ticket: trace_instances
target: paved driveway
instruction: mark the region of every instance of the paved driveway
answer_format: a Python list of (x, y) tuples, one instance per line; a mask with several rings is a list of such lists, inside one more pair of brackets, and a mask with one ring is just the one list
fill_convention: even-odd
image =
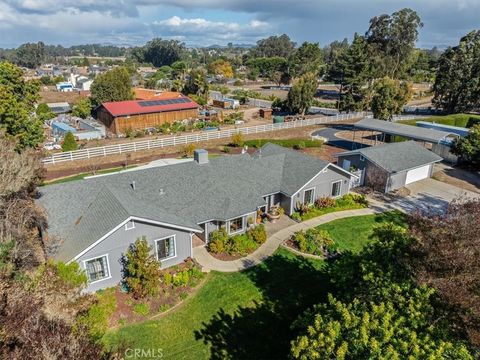
[(407, 185), (407, 188), (411, 191), (411, 195), (409, 197), (396, 201), (395, 205), (408, 213), (417, 209), (436, 209), (440, 210), (446, 206), (450, 202), (455, 199), (480, 198), (480, 194), (459, 188), (430, 178)]

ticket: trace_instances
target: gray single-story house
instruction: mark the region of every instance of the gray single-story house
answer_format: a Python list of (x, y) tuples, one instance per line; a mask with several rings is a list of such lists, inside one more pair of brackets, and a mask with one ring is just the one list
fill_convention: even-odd
[(442, 161), (441, 157), (414, 141), (403, 141), (405, 142), (390, 143), (341, 153), (336, 155), (338, 158), (338, 164), (344, 169), (354, 171), (358, 170), (362, 171), (360, 185), (367, 185), (386, 192), (392, 191), (414, 182), (431, 177), (435, 163)]
[(49, 226), (44, 232), (45, 236), (62, 240), (54, 259), (67, 262), (77, 261), (86, 272), (89, 280), (88, 292), (116, 285), (122, 280), (121, 258), (131, 244), (139, 237), (146, 237), (162, 267), (168, 267), (182, 262), (192, 256), (192, 237), (197, 237), (206, 244), (212, 231), (224, 227), (230, 235), (244, 232), (251, 226), (255, 226), (256, 212), (260, 209), (267, 210), (274, 205), (281, 205), (289, 216), (293, 213), (297, 203), (313, 203), (316, 198), (325, 196), (338, 197), (348, 193), (350, 188), (351, 173), (335, 165), (307, 155), (268, 143), (252, 155), (247, 154), (226, 156), (209, 159), (206, 150), (196, 150), (194, 161), (141, 170), (124, 172), (60, 184), (41, 187), (38, 201), (47, 211)]

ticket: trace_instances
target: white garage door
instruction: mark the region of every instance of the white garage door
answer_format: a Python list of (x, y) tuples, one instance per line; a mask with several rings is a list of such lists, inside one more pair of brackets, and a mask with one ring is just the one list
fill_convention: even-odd
[(420, 180), (428, 178), (430, 174), (430, 166), (432, 165), (427, 165), (425, 166), (410, 170), (407, 173), (405, 184), (409, 184)]

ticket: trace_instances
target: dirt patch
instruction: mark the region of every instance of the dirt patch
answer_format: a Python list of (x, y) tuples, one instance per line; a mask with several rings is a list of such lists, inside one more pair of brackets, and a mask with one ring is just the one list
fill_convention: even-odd
[(340, 148), (324, 144), (322, 147), (318, 148), (306, 148), (301, 151), (306, 154), (320, 158), (322, 160), (329, 162), (336, 163), (337, 161), (337, 157), (336, 159), (335, 154), (337, 154), (345, 151), (346, 150)]
[[(375, 145), (380, 145), (384, 143), (379, 140), (382, 133), (378, 132), (356, 130), (354, 133), (354, 131), (344, 130), (345, 131), (340, 131), (335, 134), (337, 137), (346, 140), (364, 144), (372, 146)], [(379, 137), (375, 142), (375, 136)]]
[(77, 91), (70, 92), (48, 91), (40, 91), (40, 101), (43, 102), (47, 103), (62, 102), (67, 102), (72, 104), (77, 102), (81, 97)]
[(434, 172), (432, 177), (436, 180), (455, 186), (459, 188), (475, 192), (480, 194), (480, 174), (463, 169), (455, 167), (446, 167)]

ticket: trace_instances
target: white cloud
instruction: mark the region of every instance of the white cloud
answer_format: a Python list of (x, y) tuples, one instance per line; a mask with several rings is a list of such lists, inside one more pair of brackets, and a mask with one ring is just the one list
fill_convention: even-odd
[(160, 36), (171, 38), (180, 38), (186, 40), (190, 43), (194, 43), (204, 45), (210, 45), (219, 41), (223, 43), (228, 42), (254, 42), (273, 30), (267, 22), (253, 20), (248, 23), (242, 24), (234, 22), (211, 21), (204, 18), (181, 18), (177, 16), (173, 16), (167, 19), (158, 20), (153, 23), (154, 32)]

